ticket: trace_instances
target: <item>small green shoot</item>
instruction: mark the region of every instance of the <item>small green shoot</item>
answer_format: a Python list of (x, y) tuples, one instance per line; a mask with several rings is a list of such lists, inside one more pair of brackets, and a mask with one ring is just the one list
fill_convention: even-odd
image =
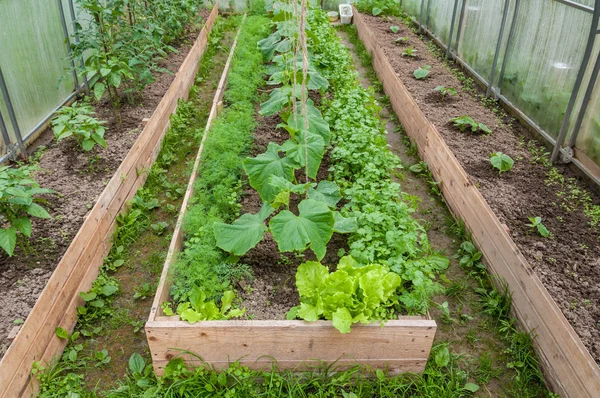
[(395, 34), (399, 31), (400, 27), (396, 25), (392, 25), (391, 27), (390, 25), (390, 30)]
[(448, 95), (453, 96), (457, 96), (458, 94), (457, 90), (455, 88), (442, 86), (437, 86), (435, 89), (435, 91), (439, 91), (441, 95), (442, 99), (442, 101), (444, 101), (446, 96)]
[(401, 55), (407, 57), (414, 58), (412, 59), (416, 58), (417, 54), (417, 50), (411, 47), (412, 48), (405, 49)]
[(492, 154), (489, 160), (493, 167), (499, 171), (499, 174), (511, 170), (514, 164), (514, 160), (509, 156), (501, 152), (497, 152)]
[(538, 216), (534, 217), (528, 217), (528, 218), (531, 223), (526, 225), (534, 229), (536, 229), (539, 234), (543, 237), (548, 237), (550, 234), (549, 230), (543, 225), (542, 220), (543, 222), (542, 217)]
[(419, 80), (425, 79), (429, 74), (431, 69), (431, 66), (429, 65), (423, 65), (425, 66), (419, 68), (415, 70), (413, 74), (416, 79)]
[(477, 122), (474, 119), (467, 115), (453, 118), (452, 117), (451, 121), (455, 127), (457, 127), (461, 132), (465, 132), (469, 127), (473, 133), (474, 133), (480, 130), (488, 134), (492, 134), (492, 130), (488, 128), (485, 124)]
[(409, 40), (407, 37), (403, 36), (402, 37), (396, 38), (394, 41), (395, 44), (406, 44), (410, 41)]

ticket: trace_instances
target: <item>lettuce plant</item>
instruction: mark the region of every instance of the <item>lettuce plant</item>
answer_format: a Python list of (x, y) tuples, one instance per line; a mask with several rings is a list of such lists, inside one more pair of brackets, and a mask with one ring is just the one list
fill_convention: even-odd
[(380, 320), (389, 319), (395, 313), (395, 307), (398, 303), (396, 291), (401, 285), (401, 278), (396, 273), (390, 272), (386, 266), (374, 264), (359, 267), (357, 262), (350, 256), (341, 258), (336, 271), (330, 273), (327, 267), (317, 262), (307, 262), (299, 266), (296, 275), (296, 282), (301, 302), (300, 306), (292, 308), (288, 315), (288, 319), (297, 317), (309, 321), (324, 319), (332, 320), (333, 325), (342, 333), (349, 333), (353, 323), (359, 322), (366, 324), (373, 320)]

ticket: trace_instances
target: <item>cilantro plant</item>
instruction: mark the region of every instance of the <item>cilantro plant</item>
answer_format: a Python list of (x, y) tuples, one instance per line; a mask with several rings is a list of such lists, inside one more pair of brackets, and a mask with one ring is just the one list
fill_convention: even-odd
[(499, 174), (511, 170), (514, 164), (514, 160), (507, 155), (501, 152), (497, 152), (492, 154), (489, 160), (493, 167), (499, 171)]
[(104, 121), (100, 121), (94, 117), (95, 113), (89, 104), (79, 104), (76, 102), (71, 106), (61, 107), (56, 116), (52, 121), (54, 136), (58, 142), (66, 138), (73, 136), (77, 143), (82, 147), (84, 151), (89, 152), (96, 144), (106, 148), (107, 145), (104, 139), (105, 130)]
[(424, 79), (430, 74), (431, 66), (429, 65), (425, 65), (422, 67), (420, 67), (413, 72), (414, 77), (418, 80), (420, 80)]
[(542, 237), (548, 237), (550, 234), (549, 230), (546, 228), (542, 222), (542, 217), (538, 216), (534, 217), (528, 217), (530, 224), (527, 224), (527, 226), (531, 227), (532, 230), (536, 230)]
[(388, 270), (386, 266), (375, 264), (360, 266), (350, 255), (341, 259), (335, 272), (330, 273), (327, 267), (315, 262), (307, 262), (299, 266), (296, 275), (296, 282), (301, 302), (300, 306), (292, 308), (288, 315), (288, 319), (300, 318), (309, 321), (315, 321), (322, 318), (332, 320), (333, 326), (343, 333), (350, 333), (352, 323), (360, 322), (366, 324), (373, 320), (383, 320), (393, 318), (395, 311), (395, 307), (398, 303), (396, 292), (401, 283), (401, 278), (395, 273)]
[(457, 117), (451, 119), (451, 121), (455, 127), (457, 127), (462, 133), (469, 129), (474, 133), (479, 131), (483, 131), (484, 133), (491, 134), (492, 130), (488, 128), (485, 124), (475, 121), (474, 119), (467, 115), (463, 116)]
[(50, 218), (49, 214), (39, 203), (46, 202), (37, 195), (54, 193), (54, 191), (46, 188), (40, 188), (36, 181), (32, 178), (32, 173), (37, 169), (33, 166), (22, 166), (18, 168), (7, 166), (0, 166), (0, 246), (9, 256), (13, 255), (18, 242), (25, 243), (32, 233), (32, 226), (31, 217), (44, 218)]
[(442, 101), (444, 101), (447, 95), (453, 96), (457, 96), (458, 94), (457, 90), (455, 88), (442, 86), (437, 86), (434, 90), (440, 92), (442, 99)]

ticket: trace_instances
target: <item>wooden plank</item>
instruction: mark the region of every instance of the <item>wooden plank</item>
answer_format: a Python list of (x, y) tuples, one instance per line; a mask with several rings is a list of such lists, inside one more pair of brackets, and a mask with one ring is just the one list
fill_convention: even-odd
[(205, 128), (190, 177), (170, 244), (165, 261), (149, 317), (149, 321), (153, 321), (157, 316), (162, 316), (161, 303), (168, 301), (170, 284), (169, 278), (170, 274), (170, 267), (176, 257), (181, 250), (183, 242), (184, 233), (182, 229), (183, 221), (187, 210), (188, 204), (194, 193), (194, 187), (205, 142), (210, 128), (217, 115), (218, 104), (223, 97), (231, 61), (233, 57), (239, 35), (246, 17), (245, 13), (240, 26), (233, 42), (214, 97), (211, 109)]
[[(327, 321), (308, 322), (300, 321), (264, 321), (240, 320), (200, 322), (192, 325), (183, 321), (149, 322), (145, 327), (151, 349), (154, 366), (158, 375), (162, 375), (165, 366), (169, 360), (181, 354), (182, 349), (198, 355), (204, 361), (219, 368), (227, 367), (228, 363), (241, 359), (243, 364), (255, 369), (269, 369), (274, 357), (281, 369), (302, 369), (303, 364), (315, 365), (330, 364), (341, 360), (349, 366), (357, 363), (369, 364), (378, 368), (388, 368), (397, 372), (404, 371), (418, 372), (423, 370), (430, 352), (436, 329), (436, 321), (420, 319), (387, 321), (382, 328), (379, 323), (353, 326), (351, 333), (343, 335)], [(201, 360), (189, 355), (184, 357), (187, 363), (199, 365)]]
[[(115, 219), (127, 200), (131, 198), (146, 179), (147, 173), (139, 172), (149, 168), (155, 159), (161, 142), (169, 122), (169, 116), (176, 108), (178, 98), (182, 96), (181, 88), (184, 83), (182, 76), (192, 81), (201, 55), (205, 49), (208, 34), (213, 25), (218, 11), (216, 4), (191, 52), (186, 58), (170, 87), (124, 160), (115, 173), (84, 222), (47, 284), (19, 334), (0, 363), (0, 393), (2, 397), (30, 396), (27, 390), (33, 361), (48, 361), (63, 350), (66, 343), (56, 337), (54, 331), (57, 325), (71, 331), (76, 321), (76, 307), (81, 304), (78, 291), (89, 289), (105, 256), (110, 248), (110, 237), (114, 228)], [(190, 74), (189, 67), (195, 72)]]
[(513, 311), (526, 330), (533, 332), (536, 336), (534, 343), (540, 356), (546, 379), (561, 396), (572, 397), (598, 397), (600, 393), (600, 369), (520, 251), (434, 126), (427, 119), (393, 69), (361, 15), (354, 8), (354, 20), (360, 37), (373, 59), (373, 65), (389, 97), (393, 108), (409, 135), (417, 144), (421, 156), (428, 164), (454, 214), (465, 222), (492, 272), (507, 283), (512, 293)]

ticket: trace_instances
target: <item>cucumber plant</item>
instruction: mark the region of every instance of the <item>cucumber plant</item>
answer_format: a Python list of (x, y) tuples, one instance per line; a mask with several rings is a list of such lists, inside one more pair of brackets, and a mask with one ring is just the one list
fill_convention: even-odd
[(422, 67), (420, 67), (413, 72), (413, 76), (418, 80), (420, 80), (424, 79), (430, 74), (431, 66), (429, 65), (425, 65)]
[(499, 171), (499, 174), (509, 171), (513, 168), (514, 160), (509, 156), (501, 152), (497, 152), (492, 154), (489, 160), (493, 167)]
[(417, 57), (417, 50), (411, 47), (406, 49), (402, 52), (401, 56), (412, 58), (414, 58), (413, 59)]
[(536, 230), (541, 237), (547, 237), (551, 234), (550, 233), (546, 226), (542, 223), (543, 219), (539, 216), (534, 216), (536, 217), (528, 217), (530, 223), (526, 225), (529, 226), (532, 230)]
[(465, 132), (469, 129), (474, 133), (481, 131), (488, 134), (492, 134), (492, 130), (488, 128), (484, 123), (477, 122), (471, 117), (467, 115), (453, 118), (452, 117), (451, 121), (455, 127), (457, 127), (461, 132)]
[(13, 255), (18, 242), (25, 243), (32, 233), (32, 226), (31, 217), (44, 218), (50, 218), (50, 214), (39, 204), (45, 201), (37, 195), (54, 193), (52, 189), (40, 188), (36, 181), (32, 178), (32, 173), (38, 168), (28, 165), (17, 168), (6, 166), (0, 166), (0, 246), (9, 256)]
[(457, 96), (458, 94), (457, 90), (455, 88), (442, 86), (438, 86), (433, 90), (440, 92), (441, 96), (443, 102), (444, 101), (447, 95), (453, 96)]

